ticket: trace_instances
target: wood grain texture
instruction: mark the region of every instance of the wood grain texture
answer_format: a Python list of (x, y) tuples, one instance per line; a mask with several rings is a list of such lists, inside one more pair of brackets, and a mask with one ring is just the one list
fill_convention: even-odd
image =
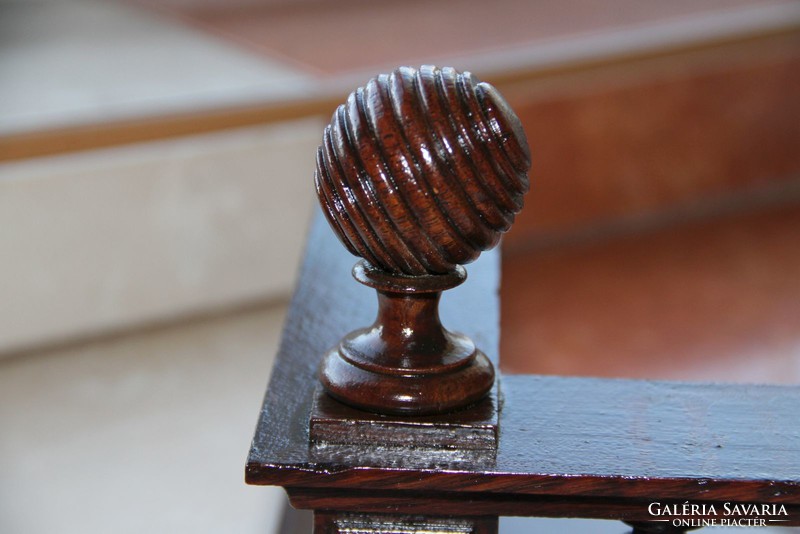
[[(441, 292), (461, 284), (467, 275), (461, 265), (474, 261), (482, 252), (495, 246), (523, 205), (523, 197), (529, 187), (530, 152), (521, 123), (498, 92), (469, 73), (423, 65), (420, 69), (402, 67), (373, 79), (354, 91), (334, 113), (317, 153), (315, 179), (318, 200), (331, 228), (348, 251), (362, 259), (352, 271), (357, 281), (378, 290), (379, 312), (372, 326), (353, 331), (325, 356), (320, 368), (320, 383), (335, 399), (363, 410), (384, 414), (440, 414), (464, 408), (483, 399), (495, 382), (493, 365), (468, 336), (446, 330), (439, 319), (438, 309)], [(335, 419), (326, 418), (326, 429)]]
[(478, 81), (471, 73), (427, 66), (416, 69), (403, 67), (373, 79), (349, 95), (347, 102), (336, 109), (318, 150), (315, 180), (318, 198), (333, 230), (350, 252), (368, 261), (370, 265), (391, 273), (413, 276), (449, 273), (496, 245), (502, 233), (509, 229), (529, 187), (530, 150), (520, 121), (493, 86)]
[[(311, 413), (309, 439), (321, 458), (329, 457), (333, 453), (342, 456), (354, 456), (368, 457), (375, 454), (375, 446), (404, 448), (409, 454), (415, 454), (422, 450), (441, 450), (443, 458), (450, 454), (463, 454), (468, 451), (476, 451), (475, 455), (465, 454), (475, 463), (481, 455), (478, 451), (495, 451), (497, 446), (499, 407), (499, 389), (496, 383), (489, 394), (478, 402), (464, 409), (442, 415), (424, 416), (395, 416), (365, 412), (336, 401), (320, 387), (316, 391)], [(493, 454), (484, 455), (487, 462), (493, 460)]]
[(445, 329), (439, 318), (438, 307), (442, 291), (460, 285), (466, 278), (466, 272), (460, 265), (451, 273), (434, 275), (410, 276), (388, 273), (361, 260), (353, 268), (354, 277), (364, 285), (376, 289), (378, 296), (378, 314), (372, 325), (352, 331), (325, 355), (320, 366), (320, 381), (327, 393), (340, 401), (360, 409), (382, 414), (419, 415), (440, 414), (467, 407), (483, 398), (495, 382), (494, 367), (483, 352), (466, 335)]
[[(516, 494), (511, 492), (490, 495), (457, 492), (390, 491), (293, 488), (289, 486), (287, 490), (292, 506), (303, 509), (337, 509), (358, 511), (364, 513), (397, 513), (413, 515), (441, 515), (480, 516), (488, 514), (497, 514), (501, 516), (522, 516), (578, 519), (583, 518), (611, 520), (621, 520), (633, 523), (644, 523), (654, 520), (648, 512), (648, 505), (656, 500), (661, 506), (682, 506), (687, 499), (665, 499), (657, 495), (642, 494), (639, 499), (555, 497)], [(780, 522), (771, 526), (800, 526), (800, 506), (783, 504), (786, 515), (777, 516)], [(708, 511), (713, 504), (717, 513), (725, 508), (721, 501), (705, 501), (694, 499), (690, 502), (705, 506)], [(696, 514), (693, 519), (715, 519), (715, 514)], [(742, 506), (746, 502), (730, 499), (723, 502)], [(770, 516), (760, 516), (766, 520)], [(756, 503), (746, 503), (750, 506)]]
[[(258, 424), (246, 470), (246, 480), (252, 484), (275, 484), (287, 487), (295, 505), (326, 509), (467, 515), (541, 515), (646, 520), (646, 503), (652, 498), (675, 501), (784, 503), (796, 519), (800, 500), (800, 432), (795, 421), (800, 409), (800, 392), (796, 387), (709, 385), (519, 375), (503, 377), (504, 407), (501, 413), (498, 450), (493, 465), (449, 465), (447, 458), (402, 455), (402, 465), (392, 451), (366, 459), (356, 455), (322, 458), (309, 450), (307, 422), (315, 385), (315, 367), (320, 356), (341, 332), (368, 319), (371, 295), (346, 278), (350, 260), (318, 217), (311, 232), (307, 255), (286, 324), (282, 345)], [(471, 281), (451, 292), (442, 308), (442, 317), (479, 342), (493, 360), (497, 355), (497, 256), (493, 252), (474, 264)], [(481, 302), (481, 314), (474, 313), (474, 302)]]

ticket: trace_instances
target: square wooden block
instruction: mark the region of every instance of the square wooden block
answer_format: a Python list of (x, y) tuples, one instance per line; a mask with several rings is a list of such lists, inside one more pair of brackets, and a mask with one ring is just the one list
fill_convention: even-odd
[(359, 410), (339, 402), (326, 394), (321, 386), (317, 386), (311, 412), (309, 437), (312, 446), (325, 447), (336, 445), (367, 447), (371, 446), (442, 450), (483, 451), (496, 451), (499, 420), (499, 386), (496, 380), (491, 392), (481, 401), (465, 409), (441, 415), (416, 416), (383, 415)]

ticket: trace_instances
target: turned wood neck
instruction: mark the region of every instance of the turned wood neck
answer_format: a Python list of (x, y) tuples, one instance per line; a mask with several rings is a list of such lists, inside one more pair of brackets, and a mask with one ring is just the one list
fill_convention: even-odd
[[(378, 290), (378, 315), (372, 328), (376, 330), (380, 339), (389, 347), (402, 347), (411, 354), (434, 358), (446, 348), (448, 341), (445, 330), (440, 320), (438, 309), (441, 292), (406, 294)], [(396, 362), (398, 367), (420, 367), (409, 361), (400, 353), (400, 360)]]
[(378, 296), (378, 312), (375, 322), (369, 327), (356, 330), (344, 337), (337, 348), (328, 353), (321, 366), (320, 375), (325, 389), (337, 399), (360, 408), (381, 413), (422, 414), (441, 413), (465, 407), (482, 398), (495, 382), (492, 365), (467, 336), (446, 330), (440, 321), (438, 307), (442, 291), (460, 285), (466, 278), (466, 271), (461, 267), (447, 274), (412, 276), (400, 275), (377, 269), (362, 259), (353, 269), (354, 278), (363, 284), (376, 289)]
[(455, 347), (463, 344), (444, 328), (439, 317), (439, 304), (442, 292), (461, 284), (466, 278), (466, 271), (460, 267), (452, 273), (439, 275), (406, 276), (389, 273), (374, 267), (362, 260), (353, 267), (353, 277), (364, 285), (376, 289), (378, 297), (378, 311), (376, 319), (372, 326), (356, 333), (360, 338), (369, 337), (372, 344), (379, 342), (370, 356), (373, 360), (363, 365), (385, 368), (383, 372), (394, 373), (398, 370), (433, 373), (445, 371), (458, 363), (454, 358), (461, 360), (470, 356), (474, 350), (474, 345)]

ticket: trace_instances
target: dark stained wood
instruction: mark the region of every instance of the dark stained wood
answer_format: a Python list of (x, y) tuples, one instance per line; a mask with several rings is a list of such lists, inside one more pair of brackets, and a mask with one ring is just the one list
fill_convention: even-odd
[[(347, 277), (351, 260), (318, 217), (311, 231), (307, 255), (289, 313), (280, 349), (245, 471), (247, 483), (284, 485), (296, 506), (336, 510), (447, 515), (529, 515), (647, 520), (647, 504), (656, 498), (663, 502), (778, 503), (786, 506), (791, 524), (800, 524), (800, 389), (791, 387), (716, 385), (519, 375), (501, 377), (503, 399), (496, 456), (490, 464), (439, 454), (393, 454), (390, 450), (367, 457), (344, 453), (323, 458), (309, 447), (308, 420), (317, 380), (315, 372), (319, 357), (345, 331), (370, 319), (372, 295)], [(441, 312), (443, 320), (472, 338), (496, 364), (498, 335), (497, 294), (498, 268), (496, 251), (482, 256), (470, 269), (470, 281), (444, 295)]]
[[(421, 68), (419, 72), (405, 67), (369, 82), (338, 109), (318, 151), (315, 180), (323, 214), (347, 251), (364, 258), (352, 271), (357, 281), (378, 291), (378, 315), (372, 326), (352, 331), (337, 344), (332, 343), (367, 309), (365, 296), (335, 277), (347, 261), (317, 219), (247, 467), (248, 483), (284, 485), (294, 506), (316, 510), (315, 532), (496, 531), (498, 514), (619, 519), (631, 523), (637, 532), (684, 531), (695, 524), (672, 524), (661, 514), (655, 520), (650, 503), (704, 505), (691, 519), (717, 519), (713, 506), (770, 505), (783, 525), (800, 524), (800, 430), (794, 421), (800, 409), (800, 392), (797, 388), (688, 384), (532, 376), (500, 377), (500, 396), (471, 409), (500, 419), (465, 421), (456, 408), (472, 404), (495, 383), (491, 360), (497, 361), (497, 260), (474, 265), (480, 283), (460, 287), (466, 302), (480, 303), (479, 315), (471, 307), (442, 308), (444, 323), (457, 325), (464, 335), (447, 332), (439, 318), (439, 296), (465, 281), (462, 266), (493, 246), (521, 208), (531, 158), (520, 122), (494, 90), (450, 69)], [(314, 362), (330, 347), (320, 366), (320, 382), (330, 397), (321, 395), (314, 380)], [(438, 414), (431, 419), (413, 418), (410, 414)], [(491, 341), (481, 353), (481, 338)]]
[(331, 226), (349, 251), (388, 273), (416, 276), (450, 273), (497, 244), (501, 234), (509, 229), (529, 187), (530, 150), (520, 121), (493, 86), (479, 81), (468, 72), (460, 73), (453, 69), (424, 66), (419, 69), (404, 67), (373, 79), (352, 93), (337, 109), (318, 149), (315, 179), (318, 197)]
[[(321, 384), (333, 398), (358, 408), (383, 414), (442, 414), (466, 407), (484, 398), (496, 380), (490, 359), (465, 335), (446, 331), (439, 319), (438, 308), (441, 292), (461, 284), (467, 275), (461, 265), (474, 261), (482, 251), (493, 248), (518, 214), (529, 186), (530, 152), (521, 123), (496, 90), (465, 72), (424, 66), (417, 70), (406, 66), (373, 79), (357, 90), (337, 109), (318, 149), (315, 179), (317, 195), (328, 222), (347, 250), (363, 259), (352, 271), (356, 280), (378, 291), (379, 313), (372, 326), (353, 331), (327, 353), (320, 368)], [(342, 421), (340, 432), (347, 431), (348, 421)], [(328, 428), (339, 420), (326, 418)]]
[[(466, 335), (446, 330), (439, 319), (438, 308), (441, 292), (461, 284), (466, 278), (466, 271), (460, 267), (448, 274), (409, 276), (392, 274), (373, 267), (363, 260), (354, 267), (354, 277), (365, 286), (376, 288), (378, 295), (378, 314), (372, 326), (356, 330), (345, 336), (337, 346), (327, 352), (320, 367), (320, 382), (331, 396), (352, 406), (382, 414), (409, 414), (422, 415), (452, 412), (477, 402), (485, 396), (495, 382), (494, 368), (486, 356)], [(345, 432), (350, 424), (344, 420), (341, 430)], [(335, 421), (327, 417), (329, 425)]]
[[(645, 493), (640, 499), (622, 500), (615, 498), (572, 498), (509, 494), (488, 495), (484, 494), (474, 495), (468, 492), (412, 492), (388, 490), (381, 491), (313, 489), (289, 487), (287, 491), (292, 505), (299, 508), (320, 509), (343, 509), (369, 513), (393, 512), (414, 515), (432, 515), (451, 514), (460, 516), (494, 514), (501, 516), (527, 516), (561, 518), (586, 518), (610, 520), (624, 520), (630, 523), (650, 524), (656, 518), (648, 514), (648, 506), (654, 501), (667, 505), (680, 507), (688, 501), (665, 499), (655, 496), (647, 498)], [(780, 516), (759, 516), (765, 520), (772, 518), (777, 520), (772, 526), (800, 526), (800, 507), (795, 505), (783, 505)], [(695, 521), (723, 518), (723, 504), (717, 501), (715, 505), (715, 514), (698, 514), (686, 518)], [(714, 502), (692, 499), (691, 504), (704, 505), (708, 511)], [(742, 506), (744, 501), (726, 501)], [(678, 516), (668, 516), (672, 520)]]
[[(486, 456), (478, 452), (496, 450), (499, 412), (499, 396), (496, 382), (489, 395), (467, 408), (442, 415), (422, 416), (394, 416), (365, 412), (336, 401), (321, 388), (317, 388), (311, 412), (309, 437), (318, 454), (319, 460), (331, 460), (335, 455), (342, 456), (359, 455), (364, 458), (375, 455), (374, 444), (380, 443), (382, 447), (394, 447), (402, 449), (398, 454), (415, 454), (424, 449), (443, 449), (443, 456), (452, 456), (456, 449), (473, 463), (483, 456), (488, 461), (493, 459), (493, 454)], [(331, 444), (351, 446), (330, 448)], [(477, 452), (470, 455), (467, 451)]]
[(470, 518), (454, 517), (408, 516), (378, 514), (339, 513), (328, 511), (320, 511), (314, 513), (314, 534), (345, 534), (349, 533), (368, 534), (372, 533), (417, 534), (497, 534), (498, 517), (474, 517)]
[(632, 534), (682, 534), (691, 530), (695, 530), (695, 528), (685, 528), (673, 526), (669, 523), (657, 522), (625, 522), (633, 528)]

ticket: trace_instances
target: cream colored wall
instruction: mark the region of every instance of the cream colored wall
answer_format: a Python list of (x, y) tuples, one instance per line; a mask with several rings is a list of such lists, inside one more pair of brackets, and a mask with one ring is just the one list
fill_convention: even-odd
[(321, 119), (306, 120), (0, 165), (0, 355), (28, 348), (198, 313), (287, 296), (291, 289), (313, 199), (313, 164), (322, 126)]

